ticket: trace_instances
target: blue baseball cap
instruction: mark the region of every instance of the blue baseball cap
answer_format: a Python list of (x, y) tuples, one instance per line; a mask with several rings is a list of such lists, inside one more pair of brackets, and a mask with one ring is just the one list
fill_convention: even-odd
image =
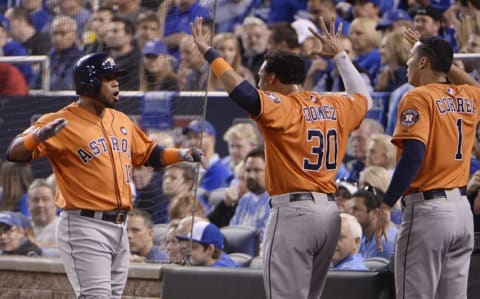
[(402, 9), (395, 9), (385, 12), (376, 27), (377, 30), (384, 29), (393, 25), (394, 22), (404, 20), (408, 21), (412, 21), (412, 18), (409, 16), (408, 12)]
[(167, 48), (165, 44), (159, 40), (151, 40), (153, 41), (148, 41), (144, 46), (142, 51), (143, 55), (152, 55), (156, 56), (168, 54)]
[(186, 236), (182, 236), (178, 235), (175, 237), (179, 240), (187, 241), (191, 239), (193, 243), (196, 242), (208, 245), (212, 244), (217, 249), (223, 250), (224, 242), (224, 236), (216, 225), (209, 223), (205, 221), (201, 221), (194, 223), (192, 233), (190, 233)]
[(185, 135), (192, 131), (196, 133), (200, 133), (205, 132), (210, 135), (212, 136), (216, 136), (216, 131), (213, 125), (209, 122), (205, 120), (195, 120), (191, 122), (190, 123), (187, 127), (183, 128), (183, 129), (182, 133)]
[(2, 224), (13, 227), (22, 227), (21, 222), (20, 220), (14, 212), (6, 211), (2, 212), (0, 212), (0, 224)]

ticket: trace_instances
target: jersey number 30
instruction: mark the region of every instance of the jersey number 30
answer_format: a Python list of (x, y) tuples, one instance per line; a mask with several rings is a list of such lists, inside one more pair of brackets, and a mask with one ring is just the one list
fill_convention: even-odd
[(337, 167), (337, 155), (338, 151), (337, 138), (337, 132), (335, 129), (331, 129), (327, 130), (326, 134), (319, 130), (310, 129), (307, 133), (307, 141), (314, 144), (311, 148), (311, 154), (314, 156), (311, 158), (303, 158), (303, 169), (310, 171), (316, 171), (321, 168), (323, 163), (325, 164), (325, 170), (335, 170)]

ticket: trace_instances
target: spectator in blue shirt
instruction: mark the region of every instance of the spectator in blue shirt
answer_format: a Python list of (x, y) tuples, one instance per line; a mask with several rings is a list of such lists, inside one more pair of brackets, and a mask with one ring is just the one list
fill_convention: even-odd
[(82, 54), (82, 52), (76, 44), (76, 35), (77, 25), (74, 19), (67, 16), (58, 16), (52, 21), (51, 34), (53, 49), (49, 52), (50, 64), (50, 90), (71, 90), (72, 88), (73, 77), (72, 68)]
[[(193, 224), (193, 229), (188, 229), (190, 225), (186, 225), (187, 221), (191, 223), (191, 216), (181, 221), (184, 225), (180, 224), (177, 234), (177, 239), (181, 241), (187, 241), (191, 240), (190, 260), (190, 264), (194, 266), (225, 267), (239, 267), (223, 250), (224, 244), (224, 239), (223, 235), (217, 226), (203, 220), (197, 221)], [(187, 250), (188, 246), (187, 244), (183, 244), (183, 248)]]
[(169, 50), (169, 54), (178, 59), (179, 58), (179, 54), (178, 50), (180, 43), (185, 36), (191, 34), (190, 25), (196, 17), (202, 17), (206, 19), (212, 18), (210, 12), (200, 4), (198, 0), (185, 0), (181, 1), (165, 0), (160, 6), (160, 21), (164, 22), (163, 35), (164, 36), (163, 41), (167, 46)]
[(269, 199), (271, 198), (265, 189), (265, 154), (263, 149), (255, 149), (248, 153), (245, 159), (245, 169), (246, 185), (249, 191), (248, 193), (241, 197), (235, 211), (235, 213), (230, 222), (230, 225), (244, 225), (254, 227), (258, 233), (260, 242), (262, 242), (265, 228), (270, 212)]
[(332, 265), (334, 270), (369, 270), (363, 263), (363, 257), (359, 253), (359, 247), (362, 234), (362, 229), (356, 218), (351, 215), (344, 213), (340, 213), (341, 223), (341, 227), (340, 236), (332, 258)]
[(215, 189), (228, 186), (229, 182), (233, 177), (233, 175), (229, 168), (224, 165), (221, 160), (219, 155), (215, 151), (216, 131), (213, 125), (207, 121), (195, 120), (182, 130), (186, 138), (185, 145), (187, 147), (193, 146), (200, 147), (208, 159), (209, 165), (207, 169), (200, 169), (200, 177), (199, 188), (203, 190), (197, 193), (206, 214), (210, 211), (210, 206), (208, 202), (208, 193)]
[(337, 14), (336, 5), (337, 1), (333, 0), (307, 0), (307, 9), (311, 16), (311, 20), (313, 21), (317, 28), (317, 30), (321, 32), (319, 21), (319, 17), (323, 17), (326, 22), (328, 22), (333, 19), (335, 20), (335, 31), (337, 31), (339, 25), (341, 24), (343, 25), (342, 30), (342, 35), (348, 35), (350, 25), (349, 21), (345, 20), (339, 15)]
[[(376, 233), (377, 229), (376, 216), (380, 203), (381, 199), (376, 196), (373, 192), (365, 190), (360, 190), (353, 194), (352, 200), (354, 204), (353, 207), (353, 215), (355, 216), (362, 227), (363, 231), (363, 235), (361, 239), (360, 248), (360, 254), (365, 258), (378, 257), (382, 257), (390, 260), (394, 249), (396, 238), (397, 230), (392, 224), (389, 228), (388, 233), (388, 242), (382, 239), (383, 252), (378, 251), (376, 240)], [(376, 193), (380, 193), (378, 189)]]
[(41, 32), (47, 30), (50, 23), (52, 17), (48, 11), (45, 6), (43, 6), (42, 0), (22, 0), (19, 5), (29, 11), (33, 22), (33, 25), (37, 31)]
[(133, 210), (128, 213), (127, 226), (128, 238), (133, 261), (158, 262), (156, 263), (162, 262), (167, 263), (170, 259), (164, 250), (162, 250), (160, 246), (154, 245), (153, 240), (154, 235), (152, 218), (148, 212), (140, 210)]
[(358, 56), (354, 59), (354, 63), (357, 63), (359, 67), (366, 70), (371, 78), (375, 77), (379, 69), (381, 62), (380, 52), (378, 48), (381, 40), (381, 33), (376, 30), (376, 21), (370, 18), (364, 17), (360, 17), (353, 20), (350, 26), (349, 35), (352, 41), (353, 48)]
[[(27, 50), (18, 42), (10, 38), (8, 32), (9, 28), (9, 24), (8, 19), (1, 15), (0, 16), (0, 46), (3, 56), (27, 56), (28, 54)], [(33, 83), (34, 76), (31, 64), (19, 63), (15, 63), (14, 66), (21, 72), (25, 79), (26, 83)]]

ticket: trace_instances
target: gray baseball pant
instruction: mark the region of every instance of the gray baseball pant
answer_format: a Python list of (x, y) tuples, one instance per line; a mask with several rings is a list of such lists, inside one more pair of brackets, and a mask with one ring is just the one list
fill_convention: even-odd
[(57, 241), (61, 257), (63, 261), (68, 278), (75, 292), (77, 298), (111, 298), (120, 299), (127, 280), (129, 264), (130, 249), (127, 234), (126, 224), (115, 224), (111, 222), (85, 217), (65, 210), (61, 215), (57, 227)]
[(446, 198), (438, 198), (425, 200), (422, 192), (410, 194), (404, 197), (403, 219), (397, 239), (395, 258), (395, 273), (396, 299), (466, 299), (470, 259), (473, 248), (474, 237), (473, 226), (473, 217), (470, 205), (466, 197), (461, 195), (459, 189), (445, 190)]
[(263, 265), (264, 283), (267, 299), (319, 299), (323, 289), (331, 259), (337, 244), (340, 232), (340, 219), (337, 206), (334, 201), (328, 201), (325, 194), (311, 192), (315, 199), (314, 201), (308, 200), (289, 202), (288, 194), (273, 196), (271, 201), (272, 209), (266, 226), (263, 247)]

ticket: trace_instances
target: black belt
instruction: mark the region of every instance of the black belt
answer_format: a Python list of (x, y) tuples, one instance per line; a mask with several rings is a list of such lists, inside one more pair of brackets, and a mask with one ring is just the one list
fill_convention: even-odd
[[(422, 192), (425, 200), (430, 200), (438, 198), (447, 198), (445, 189), (434, 189), (432, 190)], [(460, 188), (458, 188), (459, 190), (461, 195), (464, 196), (466, 195), (466, 188), (464, 187)]]
[(127, 211), (101, 211), (97, 212), (92, 210), (83, 210), (83, 208), (80, 212), (80, 215), (85, 217), (92, 218), (96, 218), (94, 213), (102, 213), (101, 218), (99, 219), (110, 222), (117, 224), (121, 224), (125, 223), (127, 216)]
[[(290, 193), (289, 196), (289, 201), (292, 202), (308, 200), (314, 201), (314, 196), (309, 192), (296, 192), (294, 193)], [(335, 197), (334, 195), (330, 193), (331, 194), (326, 194), (327, 196), (328, 201), (335, 201)]]

